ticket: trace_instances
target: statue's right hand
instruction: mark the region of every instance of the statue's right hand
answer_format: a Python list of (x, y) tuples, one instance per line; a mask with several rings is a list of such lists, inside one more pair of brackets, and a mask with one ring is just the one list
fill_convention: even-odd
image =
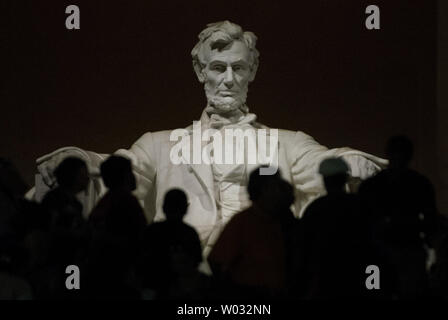
[(56, 183), (56, 179), (54, 175), (54, 171), (65, 158), (70, 157), (76, 157), (80, 158), (85, 161), (88, 166), (89, 157), (85, 151), (76, 147), (64, 147), (53, 152), (49, 154), (43, 156), (36, 160), (38, 172), (40, 173), (44, 182), (48, 187), (53, 188)]

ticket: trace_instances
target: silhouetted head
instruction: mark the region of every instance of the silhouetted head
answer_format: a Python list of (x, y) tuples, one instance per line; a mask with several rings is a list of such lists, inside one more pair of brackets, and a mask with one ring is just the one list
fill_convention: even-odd
[(413, 144), (411, 140), (407, 137), (402, 135), (397, 135), (399, 136), (394, 136), (389, 139), (386, 146), (386, 154), (390, 162), (388, 167), (395, 168), (404, 168), (408, 167), (413, 155)]
[(67, 157), (62, 161), (56, 169), (54, 173), (59, 186), (62, 188), (75, 194), (86, 189), (88, 184), (89, 179), (87, 165), (82, 159), (74, 157)]
[(347, 182), (348, 178), (349, 167), (343, 159), (339, 158), (329, 158), (322, 161), (319, 167), (319, 173), (322, 175), (327, 193), (340, 192), (344, 192), (344, 187)]
[(10, 196), (14, 198), (22, 198), (26, 192), (29, 188), (23, 179), (14, 165), (6, 159), (0, 158), (0, 191), (4, 192)]
[(278, 169), (275, 174), (271, 175), (261, 175), (260, 172), (261, 166), (251, 172), (249, 176), (248, 187), (248, 193), (251, 201), (256, 202), (260, 200), (264, 196), (269, 193), (269, 189), (273, 184), (277, 183), (280, 178), (280, 173)]
[(111, 156), (102, 163), (100, 169), (103, 180), (105, 185), (111, 190), (133, 191), (136, 187), (136, 182), (135, 177), (132, 171), (132, 167), (131, 163), (128, 159), (118, 156)]
[(179, 189), (170, 189), (165, 195), (163, 206), (163, 210), (167, 219), (171, 221), (182, 221), (182, 220), (186, 213), (188, 208), (188, 200), (185, 192)]
[(279, 171), (272, 175), (261, 175), (260, 172), (261, 166), (252, 172), (249, 177), (248, 190), (250, 200), (259, 207), (263, 209), (264, 212), (271, 214), (276, 214), (276, 213), (286, 209), (294, 202), (294, 194), (292, 186), (286, 181), (282, 179)]

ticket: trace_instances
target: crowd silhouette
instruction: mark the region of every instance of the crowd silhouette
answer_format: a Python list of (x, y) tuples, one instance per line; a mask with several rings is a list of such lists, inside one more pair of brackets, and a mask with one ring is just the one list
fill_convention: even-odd
[[(136, 185), (130, 160), (113, 155), (101, 164), (101, 176), (108, 191), (86, 218), (77, 194), (87, 188), (89, 179), (87, 166), (81, 159), (71, 157), (64, 159), (55, 171), (57, 186), (47, 193), (41, 203), (25, 200), (28, 187), (12, 163), (0, 158), (0, 299), (17, 300), (80, 299), (187, 300), (258, 299), (346, 299), (359, 300), (448, 299), (448, 225), (446, 217), (437, 211), (434, 188), (428, 179), (409, 167), (413, 154), (413, 144), (406, 136), (394, 136), (387, 142), (386, 151), (390, 166), (361, 183), (356, 193), (349, 193), (350, 174), (347, 164), (341, 158), (328, 158), (318, 165), (327, 193), (309, 205), (300, 219), (296, 218), (290, 208), (295, 199), (294, 189), (278, 172), (274, 175), (260, 175), (260, 167), (250, 174), (248, 188), (251, 206), (234, 216), (225, 227), (209, 255), (204, 257), (199, 237), (194, 228), (183, 222), (189, 206), (188, 198), (182, 189), (172, 189), (166, 193), (163, 205), (166, 221), (148, 224), (138, 200), (133, 195)], [(74, 264), (81, 270), (82, 284), (80, 290), (68, 290), (66, 286), (66, 268)], [(374, 265), (380, 270), (379, 289), (366, 286), (366, 267)], [(198, 266), (206, 260), (212, 274), (203, 273)]]

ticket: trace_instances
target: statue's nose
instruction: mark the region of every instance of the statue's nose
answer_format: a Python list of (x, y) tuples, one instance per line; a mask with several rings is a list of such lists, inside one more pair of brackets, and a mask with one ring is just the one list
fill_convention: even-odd
[(224, 84), (225, 84), (227, 88), (231, 89), (232, 88), (234, 84), (234, 80), (233, 71), (230, 67), (226, 72)]

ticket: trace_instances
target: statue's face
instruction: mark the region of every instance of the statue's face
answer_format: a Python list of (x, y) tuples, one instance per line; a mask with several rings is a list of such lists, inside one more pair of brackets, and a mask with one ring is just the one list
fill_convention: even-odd
[(217, 49), (211, 50), (209, 46), (204, 51), (204, 58), (206, 65), (202, 72), (204, 76), (205, 88), (206, 93), (209, 104), (213, 105), (220, 111), (224, 113), (238, 108), (245, 103), (248, 89), (248, 85), (251, 78), (252, 72), (250, 66), (250, 52), (244, 42), (238, 41), (234, 41), (227, 47), (220, 51)]

